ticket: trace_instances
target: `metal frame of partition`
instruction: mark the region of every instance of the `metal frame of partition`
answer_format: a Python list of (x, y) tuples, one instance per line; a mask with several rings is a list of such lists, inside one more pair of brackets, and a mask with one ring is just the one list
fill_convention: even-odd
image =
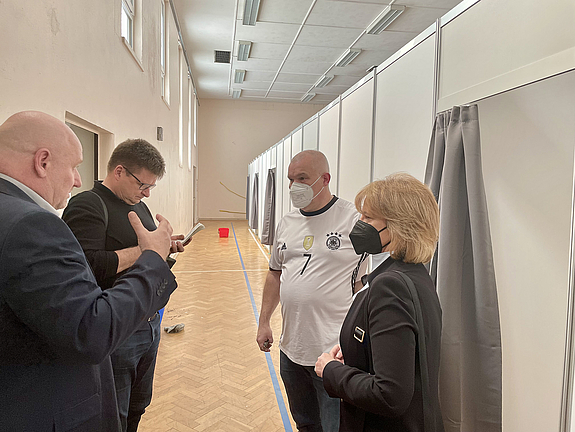
[(569, 278), (566, 333), (564, 361), (563, 383), (561, 405), (559, 432), (569, 432), (571, 429), (573, 401), (573, 379), (575, 371), (575, 355), (573, 347), (575, 311), (575, 169), (573, 175), (572, 198), (569, 261)]

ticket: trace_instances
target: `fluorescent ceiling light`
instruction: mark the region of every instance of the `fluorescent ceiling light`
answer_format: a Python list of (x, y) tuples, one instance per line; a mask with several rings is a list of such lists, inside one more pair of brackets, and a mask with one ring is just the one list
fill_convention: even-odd
[(401, 5), (389, 5), (384, 9), (366, 29), (366, 34), (377, 35), (384, 31), (405, 9), (405, 6)]
[(246, 70), (237, 69), (235, 70), (234, 83), (240, 84), (244, 82)]
[(314, 87), (318, 88), (322, 88), (326, 86), (334, 77), (335, 76), (329, 76), (323, 75), (314, 85)]
[(252, 42), (248, 41), (239, 41), (237, 57), (238, 61), (247, 61), (249, 56), (252, 44)]
[(334, 66), (337, 67), (344, 67), (351, 63), (361, 52), (363, 50), (359, 49), (356, 49), (350, 48), (337, 60)]
[(314, 93), (307, 93), (302, 97), (301, 102), (307, 102), (314, 98), (317, 95)]
[(235, 99), (240, 98), (242, 90), (240, 89), (236, 90), (233, 90), (232, 97), (233, 98)]
[(244, 12), (243, 17), (243, 25), (255, 26), (257, 18), (259, 6), (260, 4), (260, 0), (245, 0)]

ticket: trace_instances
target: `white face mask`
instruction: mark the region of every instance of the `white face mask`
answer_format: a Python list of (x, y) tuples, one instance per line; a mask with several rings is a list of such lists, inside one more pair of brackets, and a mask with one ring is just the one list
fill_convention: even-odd
[(293, 206), (298, 209), (304, 208), (310, 205), (314, 198), (318, 196), (323, 190), (325, 186), (314, 196), (312, 186), (323, 176), (320, 176), (311, 186), (306, 184), (294, 182), (290, 188), (290, 196)]

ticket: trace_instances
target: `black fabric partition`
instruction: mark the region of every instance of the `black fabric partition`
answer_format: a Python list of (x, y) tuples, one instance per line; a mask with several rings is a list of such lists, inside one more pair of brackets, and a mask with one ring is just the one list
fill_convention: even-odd
[(275, 169), (269, 169), (267, 179), (266, 186), (265, 199), (263, 212), (263, 224), (261, 236), (261, 243), (265, 245), (272, 245), (274, 240), (275, 228)]
[(457, 107), (437, 115), (429, 151), (425, 179), (438, 201), (440, 209), (440, 231), (438, 248), (431, 266), (431, 275), (435, 282), (443, 311), (443, 323), (440, 376), (440, 399), (446, 432), (500, 432), (502, 428), (502, 367), (500, 321), (487, 204), (482, 173), (478, 110), (477, 105)]
[(254, 229), (258, 229), (258, 193), (259, 187), (258, 189), (259, 178), (258, 173), (254, 174), (252, 191), (251, 208), (249, 223), (250, 228)]

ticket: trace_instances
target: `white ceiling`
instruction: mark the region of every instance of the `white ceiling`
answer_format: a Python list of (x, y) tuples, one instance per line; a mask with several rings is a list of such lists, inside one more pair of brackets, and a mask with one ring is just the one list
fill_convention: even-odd
[[(245, 0), (173, 0), (199, 98), (230, 99), (232, 90), (242, 89), (241, 100), (277, 102), (298, 102), (308, 92), (317, 94), (309, 103), (329, 103), (363, 77), (372, 66), (380, 64), (462, 0), (333, 0), (261, 0), (256, 26), (244, 26), (242, 22)], [(367, 35), (364, 30), (390, 3), (406, 6), (406, 10), (380, 35)], [(331, 67), (348, 48), (360, 48), (363, 52), (345, 68)], [(249, 60), (237, 61), (238, 40), (252, 41)], [(214, 64), (214, 50), (232, 51), (231, 64)], [(314, 88), (313, 84), (327, 71), (335, 77), (325, 88)], [(247, 70), (243, 84), (233, 83), (235, 69)]]

